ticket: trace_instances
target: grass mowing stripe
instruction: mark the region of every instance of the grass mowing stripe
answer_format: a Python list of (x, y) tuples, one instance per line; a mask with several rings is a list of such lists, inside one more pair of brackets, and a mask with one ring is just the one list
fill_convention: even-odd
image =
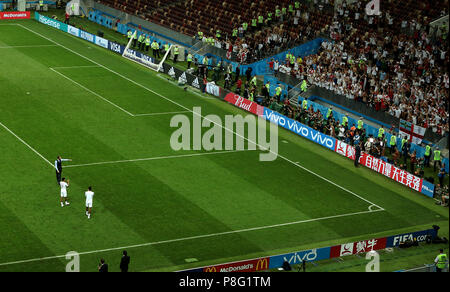
[(48, 47), (57, 47), (57, 45), (24, 45), (22, 46), (0, 46), (0, 49), (8, 49), (25, 48), (31, 48)]
[(144, 116), (150, 116), (163, 115), (174, 114), (187, 113), (191, 111), (178, 111), (176, 112), (168, 112), (152, 113), (136, 114), (134, 114), (135, 117)]
[[(256, 227), (246, 229), (217, 233), (202, 235), (188, 237), (147, 243), (111, 248), (77, 253), (80, 255), (85, 255), (89, 254), (105, 252), (142, 247), (183, 241), (203, 238), (239, 233), (260, 230), (279, 227), (297, 224), (312, 222), (336, 218), (345, 217), (376, 212), (385, 211), (380, 209), (378, 210), (373, 210), (350, 213), (346, 214), (336, 215), (324, 217), (292, 222), (277, 224), (268, 226)], [(0, 266), (4, 266), (37, 261), (43, 261), (53, 259), (61, 258), (67, 255), (59, 255), (57, 256), (52, 256), (32, 259), (15, 261), (11, 262), (4, 263), (0, 263)]]
[[(24, 26), (19, 24), (19, 25), (27, 30), (48, 40), (85, 59), (129, 81), (150, 92), (151, 92), (160, 97), (175, 104), (184, 109), (191, 112), (199, 117), (209, 121), (214, 124), (240, 137), (257, 146), (261, 147), (262, 146), (237, 133), (225, 127), (224, 126), (202, 116), (177, 102), (172, 100), (168, 98), (125, 76), (93, 60), (58, 43)], [(362, 200), (384, 211), (384, 209), (376, 204), (349, 190), (314, 172), (306, 168), (299, 164), (294, 162), (287, 158), (279, 154), (269, 150), (270, 152), (287, 161), (293, 165), (303, 169), (337, 187)]]
[(62, 73), (59, 72), (53, 68), (49, 68), (49, 69), (63, 77), (79, 86), (90, 93), (98, 97), (108, 103), (119, 109), (124, 112), (130, 116), (134, 116), (133, 114), (128, 111), (124, 109), (118, 105), (112, 102), (100, 95), (91, 90), (77, 82)]
[(41, 158), (46, 162), (52, 167), (54, 167), (54, 165), (42, 155), (18, 136), (12, 131), (2, 123), (0, 121), (0, 125), (6, 130), (10, 133), (22, 143), (30, 149)]
[(68, 165), (63, 167), (65, 168), (69, 168), (78, 167), (89, 166), (98, 165), (111, 164), (122, 163), (131, 162), (148, 161), (152, 160), (171, 159), (177, 158), (192, 157), (206, 155), (218, 154), (231, 153), (247, 151), (252, 151), (250, 150), (230, 150), (232, 151), (227, 151), (209, 152), (203, 153), (187, 154), (183, 155), (165, 156), (155, 157), (136, 159), (127, 160), (113, 161), (100, 162), (83, 164), (75, 165)]

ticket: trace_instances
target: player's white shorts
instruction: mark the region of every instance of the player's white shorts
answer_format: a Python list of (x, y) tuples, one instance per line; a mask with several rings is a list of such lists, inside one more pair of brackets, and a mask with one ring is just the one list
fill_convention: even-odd
[(92, 208), (93, 202), (91, 201), (86, 201), (86, 207), (88, 208)]
[(67, 191), (61, 191), (61, 197), (66, 198), (67, 196)]

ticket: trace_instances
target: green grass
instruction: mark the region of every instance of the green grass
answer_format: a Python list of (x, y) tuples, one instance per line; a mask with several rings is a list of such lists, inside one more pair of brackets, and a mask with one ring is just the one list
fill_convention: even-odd
[[(62, 209), (59, 205), (59, 189), (52, 164), (58, 154), (74, 160), (66, 166), (101, 162), (204, 153), (206, 151), (173, 151), (170, 145), (172, 115), (138, 116), (128, 115), (181, 111), (200, 105), (203, 115), (214, 114), (221, 117), (246, 113), (220, 100), (207, 98), (192, 91), (187, 91), (162, 79), (156, 73), (101, 48), (31, 20), (0, 23), (18, 23), (29, 29), (18, 26), (0, 25), (0, 46), (35, 46), (0, 49), (0, 124), (2, 151), (0, 158), (0, 229), (7, 240), (0, 241), (0, 271), (64, 271), (67, 262), (63, 256), (69, 251), (81, 252), (81, 271), (95, 271), (100, 257), (106, 258), (112, 271), (117, 271), (122, 249), (126, 246), (132, 259), (130, 271), (171, 271), (316, 247), (428, 228), (448, 220), (448, 210), (435, 205), (434, 201), (367, 169), (354, 168), (352, 161), (284, 130), (279, 130), (279, 154), (309, 170), (301, 168), (280, 157), (272, 162), (259, 162), (257, 150), (64, 168), (64, 175), (72, 181), (68, 193), (72, 204)], [(84, 214), (84, 192), (90, 184), (95, 192), (93, 216), (89, 221)], [(367, 212), (371, 203), (381, 206), (383, 211)], [(1, 264), (39, 258), (46, 259), (10, 264)]]
[[(104, 34), (104, 38), (126, 45), (128, 41), (126, 36), (114, 30), (105, 27), (97, 23), (90, 21), (87, 17), (82, 17), (72, 16), (70, 19), (70, 24), (93, 34), (97, 35), (98, 31), (102, 31)], [(48, 17), (57, 16), (58, 20), (63, 21), (65, 20), (64, 10), (55, 9), (51, 9), (47, 12), (42, 12), (42, 14), (48, 16)], [(188, 63), (183, 60), (175, 63), (169, 57), (165, 62), (181, 70), (185, 71), (188, 67)], [(224, 71), (220, 75), (220, 79), (215, 83), (224, 88), (225, 81), (224, 80)], [(208, 80), (210, 81), (214, 80), (214, 70), (208, 70)], [(242, 85), (242, 91), (244, 87), (245, 81), (248, 81), (245, 75), (241, 75)], [(257, 84), (258, 92), (264, 82), (258, 79)], [(236, 86), (235, 84), (230, 87), (230, 91), (236, 91)], [(151, 52), (147, 52), (141, 51), (150, 56), (153, 56)], [(235, 77), (235, 73), (232, 73), (232, 81)], [(137, 47), (133, 49), (138, 50)], [(195, 66), (192, 64), (191, 68)]]

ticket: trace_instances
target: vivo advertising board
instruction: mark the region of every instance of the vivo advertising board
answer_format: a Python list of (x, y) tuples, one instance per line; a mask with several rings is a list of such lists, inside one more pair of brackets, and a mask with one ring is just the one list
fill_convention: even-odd
[(310, 250), (302, 251), (280, 255), (270, 257), (269, 265), (269, 269), (281, 267), (285, 261), (292, 265), (297, 264), (301, 264), (303, 261), (308, 262), (317, 261), (327, 259), (330, 257), (330, 247), (323, 248), (315, 249)]
[(335, 152), (336, 139), (323, 134), (300, 123), (296, 121), (286, 117), (278, 113), (267, 108), (264, 108), (264, 112), (263, 117), (267, 120), (293, 132), (316, 143), (329, 149)]

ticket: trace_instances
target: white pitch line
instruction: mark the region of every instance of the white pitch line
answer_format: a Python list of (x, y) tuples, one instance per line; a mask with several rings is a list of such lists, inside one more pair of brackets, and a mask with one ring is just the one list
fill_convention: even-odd
[(164, 112), (154, 113), (138, 114), (134, 114), (135, 117), (144, 116), (151, 116), (162, 115), (175, 114), (186, 113), (191, 111), (177, 111), (175, 112)]
[[(46, 39), (87, 60), (97, 65), (98, 65), (111, 72), (152, 93), (170, 102), (179, 106), (180, 107), (197, 115), (199, 114), (190, 109), (166, 97), (127, 77), (85, 56), (50, 39), (20, 24), (18, 25), (27, 30)], [(320, 178), (337, 187), (354, 196), (359, 198), (364, 201), (379, 208), (385, 210), (379, 206), (349, 190), (339, 185), (320, 175), (285, 157), (278, 153), (276, 153), (271, 150), (268, 150), (272, 153), (294, 165)], [(202, 118), (244, 139), (257, 146), (262, 147), (260, 145), (237, 133), (225, 127), (221, 124), (216, 123), (216, 122), (204, 117), (199, 115)]]
[(79, 86), (85, 90), (96, 96), (110, 104), (119, 109), (127, 114), (131, 116), (135, 116), (134, 115), (116, 104), (112, 102), (100, 95), (91, 90), (84, 86), (67, 76), (60, 72), (59, 72), (53, 68), (49, 68), (49, 69), (63, 77)]
[(50, 68), (57, 69), (70, 69), (87, 68), (97, 68), (100, 66), (96, 65), (82, 65), (80, 66), (72, 66), (56, 67), (52, 67)]
[(83, 164), (73, 165), (67, 165), (63, 167), (66, 168), (70, 168), (77, 167), (90, 166), (97, 165), (112, 164), (119, 163), (134, 162), (145, 161), (156, 160), (169, 159), (178, 158), (191, 157), (209, 155), (217, 154), (232, 153), (247, 151), (252, 151), (250, 150), (232, 150), (228, 151), (222, 151), (214, 152), (198, 153), (181, 155), (165, 156), (155, 157), (136, 159), (124, 160), (112, 161), (100, 162)]
[(18, 136), (11, 130), (2, 123), (0, 121), (0, 125), (10, 133), (22, 143), (30, 149), (36, 154), (49, 164), (49, 165), (53, 167), (55, 166), (42, 155)]
[(7, 49), (24, 48), (32, 48), (49, 47), (57, 47), (57, 45), (24, 45), (22, 46), (0, 46), (0, 49)]
[[(221, 236), (231, 234), (247, 232), (286, 226), (318, 221), (336, 218), (347, 217), (356, 215), (372, 213), (384, 210), (377, 210), (373, 211), (369, 210), (370, 211), (364, 211), (330, 216), (285, 223), (250, 228), (238, 230), (215, 233), (182, 238), (159, 241), (133, 245), (112, 248), (82, 252), (77, 253), (80, 255), (84, 255), (105, 252), (142, 247), (165, 244), (170, 243), (191, 240), (212, 237)], [(51, 256), (31, 259), (8, 262), (4, 263), (0, 263), (0, 266), (4, 266), (25, 263), (41, 261), (62, 258), (67, 255), (59, 255), (57, 256)]]

